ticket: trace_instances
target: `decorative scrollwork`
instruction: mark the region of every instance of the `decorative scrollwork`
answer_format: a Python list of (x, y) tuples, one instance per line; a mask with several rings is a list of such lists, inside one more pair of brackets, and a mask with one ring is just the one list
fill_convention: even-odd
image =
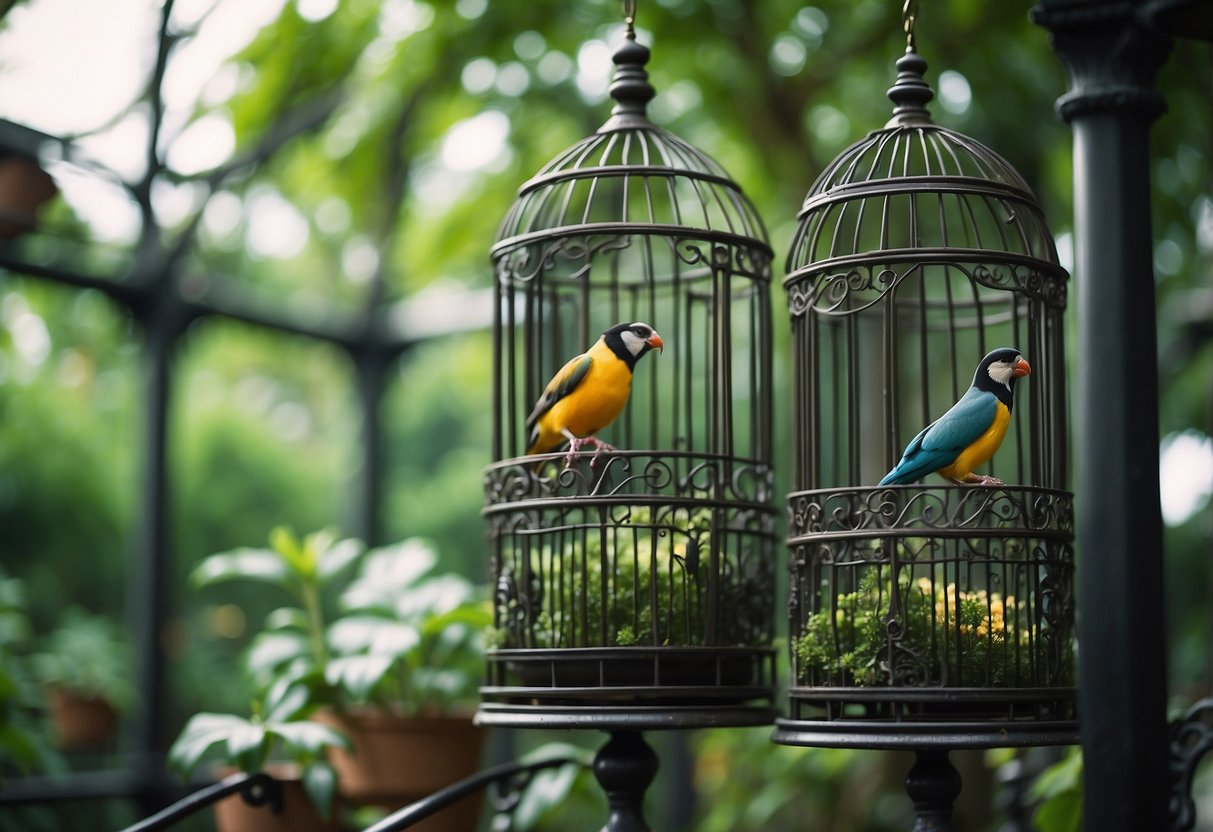
[(1031, 537), (1039, 534), (1070, 535), (1073, 529), (1072, 495), (1066, 492), (1018, 486), (987, 488), (949, 486), (937, 488), (856, 488), (792, 493), (789, 497), (789, 538), (795, 539), (844, 533), (863, 532), (876, 535), (898, 532), (945, 530), (961, 530), (974, 535)]
[[(920, 265), (913, 265), (899, 273), (886, 265), (874, 263), (852, 264), (843, 270), (829, 271), (818, 275), (813, 281), (811, 299), (804, 307), (804, 312), (811, 308), (817, 315), (851, 315), (870, 308), (879, 302), (893, 289), (919, 270)], [(798, 284), (789, 281), (789, 291)], [(793, 310), (794, 316), (801, 304), (797, 303)]]
[(1040, 265), (1028, 265), (1017, 262), (1002, 263), (992, 260), (967, 267), (964, 263), (953, 264), (955, 268), (968, 275), (971, 280), (989, 288), (1011, 291), (1045, 301), (1051, 306), (1064, 308), (1066, 297), (1066, 287), (1065, 272), (1057, 267), (1042, 261)]
[(1196, 805), (1192, 795), (1192, 785), (1197, 766), (1203, 758), (1213, 747), (1213, 698), (1206, 698), (1195, 703), (1182, 718), (1170, 724), (1170, 769), (1171, 791), (1168, 808), (1169, 828), (1173, 832), (1185, 832), (1194, 828), (1197, 818)]
[(523, 243), (498, 253), (496, 257), (496, 272), (499, 284), (526, 285), (542, 275), (557, 269), (561, 277), (571, 280), (581, 279), (589, 273), (597, 257), (605, 252), (625, 250), (633, 244), (633, 234), (599, 234), (595, 235), (579, 235), (549, 238)]
[(1051, 308), (1064, 309), (1067, 298), (1066, 273), (1046, 260), (1036, 264), (991, 260), (971, 264), (963, 260), (945, 261), (920, 261), (896, 270), (893, 265), (878, 260), (847, 263), (845, 267), (837, 268), (809, 266), (793, 274), (786, 282), (791, 313), (794, 318), (810, 311), (823, 316), (846, 316), (868, 310), (888, 297), (889, 293), (917, 274), (929, 275), (941, 267), (957, 270), (975, 284), (991, 289), (1008, 292), (1041, 301)]
[(714, 503), (767, 504), (773, 489), (773, 471), (768, 464), (738, 458), (687, 453), (657, 454), (634, 451), (616, 451), (595, 457), (590, 453), (582, 453), (577, 465), (565, 467), (563, 454), (542, 458), (527, 457), (502, 461), (486, 468), (484, 478), (486, 504), (490, 510), (534, 500), (623, 498), (633, 496), (685, 498)]

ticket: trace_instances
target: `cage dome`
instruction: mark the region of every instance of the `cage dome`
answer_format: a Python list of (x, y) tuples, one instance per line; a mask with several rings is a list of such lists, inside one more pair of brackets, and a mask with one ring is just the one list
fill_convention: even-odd
[(889, 94), (897, 105), (890, 123), (844, 150), (816, 180), (804, 200), (788, 260), (787, 286), (794, 314), (808, 304), (822, 314), (845, 314), (868, 304), (897, 287), (924, 264), (956, 265), (979, 285), (996, 290), (1021, 291), (1054, 307), (1064, 307), (1067, 275), (1058, 261), (1055, 245), (1036, 198), (1020, 174), (996, 152), (965, 135), (933, 123), (924, 105), (933, 95), (922, 76), (927, 63), (914, 52), (898, 60), (899, 78)]
[(738, 242), (747, 247), (766, 242), (766, 233), (750, 201), (714, 160), (672, 134), (644, 120), (591, 135), (556, 158), (519, 189), (519, 197), (504, 220), (493, 253), (524, 248), (536, 233), (548, 240), (590, 234), (635, 233), (641, 225), (643, 234), (684, 236), (691, 231), (704, 238)]
[[(762, 224), (747, 196), (714, 160), (648, 120), (644, 109), (654, 93), (643, 67), (650, 53), (630, 35), (615, 55), (612, 115), (599, 131), (562, 153), (522, 186), (492, 249), (497, 295), (494, 335), (494, 459), (484, 478), (495, 591), (495, 649), (488, 652), (489, 682), (482, 690), (481, 721), (514, 724), (625, 725), (629, 727), (770, 722), (774, 667), (772, 650), (774, 512), (771, 461), (771, 331), (769, 290), (772, 253)], [(627, 406), (599, 437), (615, 447), (607, 453), (528, 452), (527, 415), (553, 375), (615, 324), (646, 321), (664, 340), (663, 351), (634, 363)]]
[[(895, 104), (892, 120), (842, 152), (815, 181), (804, 201), (790, 249), (785, 282), (792, 319), (794, 416), (792, 490), (788, 496), (791, 648), (790, 719), (781, 720), (776, 739), (790, 744), (883, 746), (1040, 744), (1072, 741), (1076, 734), (1073, 679), (1073, 515), (1067, 468), (1063, 319), (1067, 279), (1039, 205), (1025, 181), (1004, 158), (971, 138), (932, 123), (925, 105), (933, 95), (923, 76), (927, 63), (907, 50), (889, 96)], [(1030, 376), (1008, 386), (1012, 399), (992, 459), (955, 481), (927, 470), (914, 480), (886, 482), (911, 440), (964, 396), (984, 355), (999, 347), (1012, 347), (1030, 363)]]

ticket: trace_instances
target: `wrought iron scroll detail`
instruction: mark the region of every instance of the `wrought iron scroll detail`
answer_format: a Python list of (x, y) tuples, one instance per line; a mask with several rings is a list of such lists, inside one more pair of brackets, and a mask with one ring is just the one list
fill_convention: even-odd
[(757, 461), (693, 454), (650, 454), (628, 451), (617, 451), (599, 457), (593, 464), (587, 461), (571, 467), (564, 467), (564, 454), (552, 455), (553, 464), (537, 464), (534, 457), (504, 461), (486, 468), (484, 483), (487, 510), (527, 501), (574, 498), (602, 499), (669, 496), (708, 504), (720, 501), (736, 504), (764, 505), (773, 491), (773, 473), (770, 466)]
[(789, 538), (794, 539), (862, 532), (875, 535), (902, 530), (921, 532), (963, 530), (977, 533), (988, 530), (1002, 536), (1019, 534), (1029, 536), (1051, 533), (1069, 536), (1073, 533), (1073, 499), (1071, 493), (1022, 487), (975, 488), (958, 486), (931, 489), (887, 487), (800, 492), (789, 495)]
[(1213, 698), (1205, 698), (1194, 704), (1181, 719), (1172, 723), (1170, 727), (1170, 768), (1171, 792), (1168, 809), (1169, 827), (1172, 832), (1185, 832), (1194, 828), (1197, 818), (1196, 806), (1192, 794), (1193, 779), (1199, 763), (1213, 747)]
[(878, 262), (851, 263), (842, 268), (812, 267), (794, 275), (786, 281), (791, 315), (795, 318), (812, 311), (818, 315), (843, 316), (863, 312), (878, 304), (910, 277), (921, 274), (923, 280), (930, 280), (933, 269), (953, 269), (969, 278), (972, 282), (990, 289), (1006, 291), (1041, 301), (1050, 308), (1064, 309), (1067, 301), (1067, 285), (1064, 271), (1058, 269), (1041, 267), (1050, 264), (1030, 265), (1019, 263), (999, 263), (992, 260), (974, 264), (953, 260), (945, 262), (917, 262), (898, 272), (889, 264)]

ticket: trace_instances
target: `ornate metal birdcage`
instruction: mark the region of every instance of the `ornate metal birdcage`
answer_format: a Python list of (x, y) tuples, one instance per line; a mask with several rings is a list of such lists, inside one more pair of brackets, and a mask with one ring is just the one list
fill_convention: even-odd
[[(806, 197), (789, 255), (786, 285), (792, 317), (794, 440), (789, 510), (791, 678), (789, 684), (790, 718), (780, 720), (775, 739), (788, 744), (893, 747), (1032, 745), (1076, 741), (1072, 633), (1073, 523), (1067, 469), (1063, 320), (1067, 278), (1034, 194), (1009, 163), (979, 142), (933, 123), (924, 105), (934, 96), (923, 76), (927, 63), (910, 47), (898, 63), (891, 122), (849, 147), (822, 173)], [(966, 394), (982, 356), (1003, 346), (1026, 359), (1003, 386), (1012, 409), (1001, 448), (962, 484), (934, 474), (949, 461), (935, 455), (901, 479), (891, 473), (913, 438)], [(977, 433), (989, 441), (998, 408), (990, 403), (954, 417), (986, 420)], [(943, 441), (975, 429), (970, 421), (947, 437), (943, 427), (923, 444), (942, 454)], [(964, 465), (944, 473), (965, 480)]]
[[(600, 130), (561, 154), (521, 187), (492, 251), (496, 280), (493, 459), (486, 471), (486, 508), (495, 592), (495, 622), (479, 718), (482, 723), (642, 728), (702, 724), (757, 724), (771, 721), (774, 665), (772, 634), (774, 530), (771, 461), (771, 393), (770, 250), (761, 221), (739, 187), (706, 155), (650, 122), (644, 112), (654, 93), (644, 69), (650, 51), (637, 43), (629, 20), (627, 39), (614, 56), (613, 113)], [(644, 322), (659, 334), (663, 352), (635, 361), (628, 404), (598, 438), (616, 446), (605, 452), (529, 445), (527, 415), (560, 368), (617, 323)], [(588, 374), (567, 396), (599, 396)]]

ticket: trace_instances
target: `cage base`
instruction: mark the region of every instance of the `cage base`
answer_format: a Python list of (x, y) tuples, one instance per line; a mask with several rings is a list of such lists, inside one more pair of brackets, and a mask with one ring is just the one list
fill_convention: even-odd
[(776, 720), (772, 741), (781, 745), (836, 748), (928, 750), (933, 749), (984, 749), (988, 748), (1074, 745), (1080, 742), (1078, 724), (1076, 720), (1015, 722), (1004, 721), (960, 722), (878, 722), (858, 720), (837, 720), (829, 721), (781, 719)]
[(1077, 744), (1079, 740), (1075, 688), (834, 688), (794, 688), (789, 691), (789, 717), (779, 719), (772, 740), (781, 744), (802, 746), (901, 749), (1022, 747)]
[(613, 730), (666, 730), (733, 727), (749, 727), (769, 725), (775, 720), (777, 710), (769, 703), (730, 705), (706, 705), (693, 703), (680, 705), (608, 705), (587, 703), (577, 705), (482, 702), (474, 720), (478, 725), (517, 728), (547, 728)]

